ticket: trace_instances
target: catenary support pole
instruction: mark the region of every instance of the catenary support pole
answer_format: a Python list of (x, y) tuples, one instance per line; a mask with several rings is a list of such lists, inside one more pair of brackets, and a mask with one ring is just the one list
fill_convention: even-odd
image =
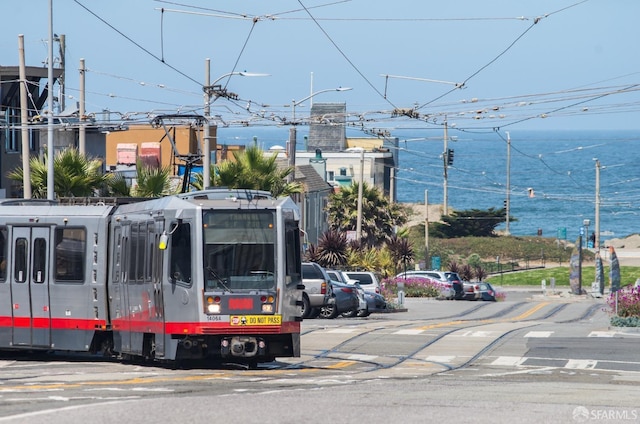
[(48, 58), (48, 110), (47, 153), (47, 200), (55, 200), (54, 183), (54, 160), (55, 156), (54, 137), (54, 123), (53, 90), (54, 81), (53, 74), (53, 0), (49, 0), (49, 35)]
[(209, 122), (210, 114), (210, 102), (211, 98), (210, 89), (210, 60), (208, 57), (205, 61), (205, 77), (204, 100), (204, 119), (203, 140), (204, 144), (203, 149), (203, 189), (210, 187), (210, 153), (211, 149), (210, 142), (210, 126)]
[(79, 79), (80, 98), (79, 105), (80, 124), (79, 129), (79, 152), (83, 157), (86, 153), (86, 131), (85, 100), (86, 91), (85, 86), (85, 78), (86, 74), (85, 61), (82, 57), (80, 60)]
[(357, 241), (360, 242), (362, 237), (362, 232), (363, 204), (363, 196), (364, 174), (364, 148), (361, 148), (360, 155), (360, 176), (358, 190), (357, 218), (357, 222), (356, 235)]
[(30, 179), (31, 177), (30, 167), (29, 131), (27, 126), (28, 118), (28, 104), (27, 85), (24, 44), (24, 37), (22, 33), (18, 36), (19, 52), (19, 67), (20, 89), (21, 128), (22, 163), (23, 169), (23, 198), (30, 199), (32, 195)]
[(506, 188), (505, 213), (506, 213), (505, 235), (510, 235), (510, 177), (511, 155), (511, 141), (509, 132), (506, 132), (507, 138), (507, 165)]

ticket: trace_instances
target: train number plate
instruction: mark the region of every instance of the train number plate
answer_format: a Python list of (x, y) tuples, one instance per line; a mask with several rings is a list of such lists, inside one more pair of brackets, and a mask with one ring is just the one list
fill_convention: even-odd
[(230, 324), (237, 326), (244, 326), (267, 325), (282, 325), (282, 315), (236, 315), (230, 317)]

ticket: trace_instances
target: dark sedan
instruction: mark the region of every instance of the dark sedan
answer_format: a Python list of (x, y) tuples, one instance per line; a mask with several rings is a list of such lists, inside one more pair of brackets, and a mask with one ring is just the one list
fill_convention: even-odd
[(494, 288), (489, 283), (485, 282), (479, 282), (478, 284), (477, 282), (479, 293), (480, 291), (480, 297), (482, 300), (489, 301), (496, 301), (496, 292)]
[(325, 318), (332, 319), (343, 313), (359, 309), (359, 299), (356, 287), (352, 285), (340, 283), (336, 281), (330, 280), (332, 291), (332, 296), (330, 303), (320, 308), (320, 317)]

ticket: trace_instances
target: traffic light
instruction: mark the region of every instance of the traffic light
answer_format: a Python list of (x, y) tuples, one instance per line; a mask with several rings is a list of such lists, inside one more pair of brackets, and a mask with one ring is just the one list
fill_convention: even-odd
[(452, 149), (447, 149), (446, 156), (446, 160), (447, 166), (451, 166), (453, 164), (454, 158), (454, 150)]

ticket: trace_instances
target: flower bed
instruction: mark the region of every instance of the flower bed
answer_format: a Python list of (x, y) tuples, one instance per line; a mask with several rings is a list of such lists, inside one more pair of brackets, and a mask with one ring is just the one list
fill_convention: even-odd
[(616, 293), (611, 293), (607, 301), (607, 311), (611, 316), (610, 322), (612, 326), (625, 327), (640, 327), (640, 286), (626, 286), (618, 291), (616, 297)]

